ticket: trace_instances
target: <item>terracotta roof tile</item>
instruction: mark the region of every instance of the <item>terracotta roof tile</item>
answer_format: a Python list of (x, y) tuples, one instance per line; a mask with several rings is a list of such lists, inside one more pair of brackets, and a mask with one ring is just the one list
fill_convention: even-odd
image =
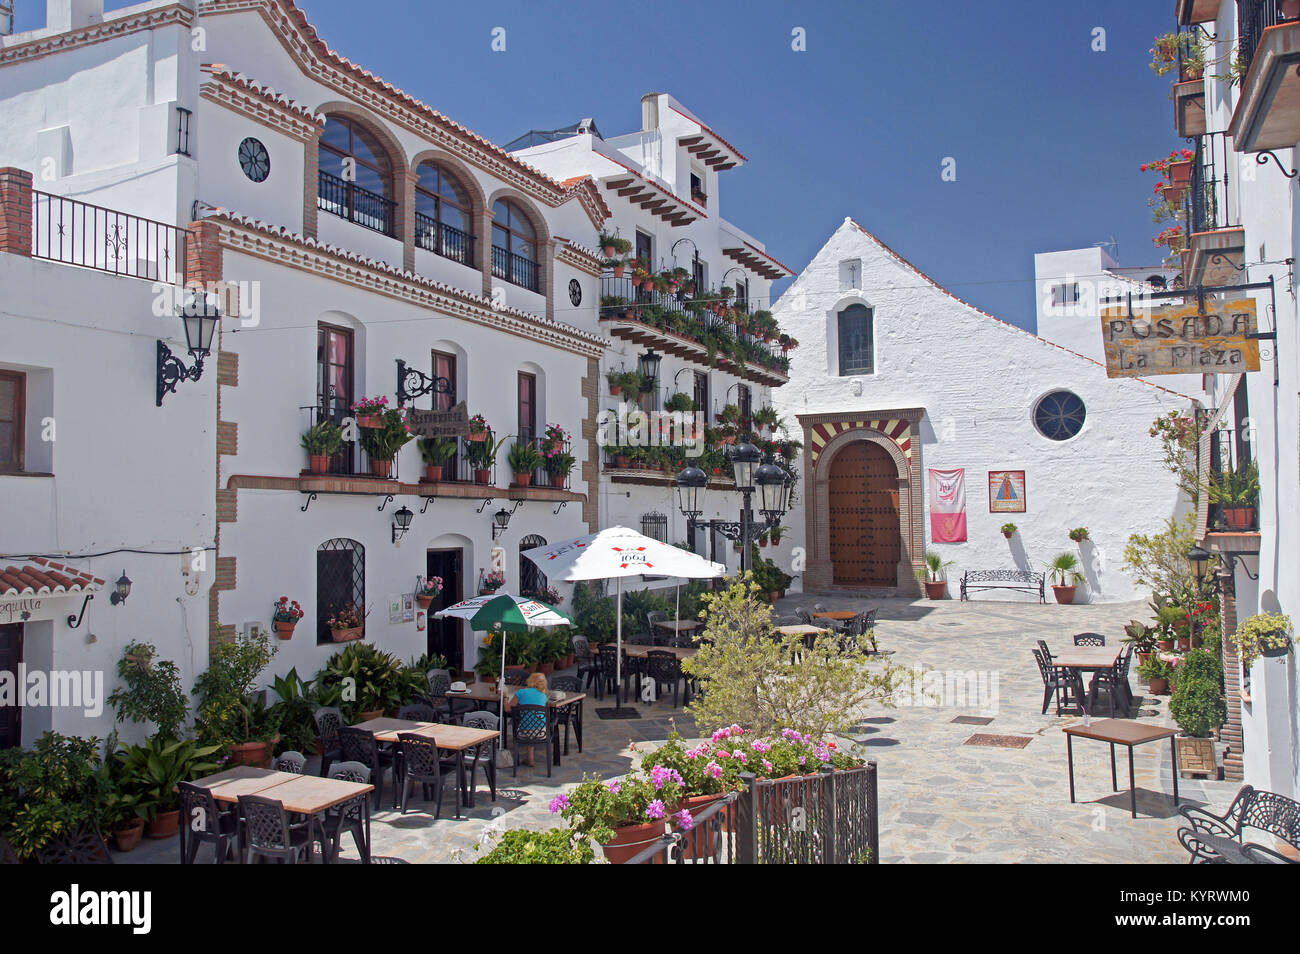
[(707, 136), (721, 144), (731, 153), (742, 161), (747, 162), (747, 158), (737, 149), (726, 140), (698, 119), (679, 109), (673, 106), (669, 107), (691, 122), (695, 123)]
[[(8, 566), (0, 570), (0, 597), (85, 592), (96, 590), (103, 586), (103, 581), (87, 573), (65, 567), (61, 564), (53, 564), (44, 558), (36, 557), (24, 566)], [(49, 566), (68, 570), (67, 574), (41, 568)]]

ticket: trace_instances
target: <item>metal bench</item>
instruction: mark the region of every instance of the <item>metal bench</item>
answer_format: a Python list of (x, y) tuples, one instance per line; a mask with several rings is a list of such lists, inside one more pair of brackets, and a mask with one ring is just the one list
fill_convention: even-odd
[(1012, 569), (1001, 569), (997, 570), (986, 570), (964, 571), (960, 583), (960, 601), (967, 601), (969, 592), (996, 589), (1008, 589), (1026, 592), (1036, 592), (1041, 603), (1045, 603), (1045, 574), (1040, 572)]

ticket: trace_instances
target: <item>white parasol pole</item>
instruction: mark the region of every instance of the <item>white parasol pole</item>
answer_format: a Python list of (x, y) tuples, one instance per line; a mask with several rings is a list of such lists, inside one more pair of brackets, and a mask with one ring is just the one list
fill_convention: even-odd
[[(675, 622), (680, 620), (680, 581), (678, 580), (675, 584), (675, 592), (676, 604), (674, 620)], [(674, 625), (674, 635), (677, 635), (677, 629)]]
[(616, 688), (616, 708), (621, 708), (621, 678), (622, 624), (621, 606), (622, 602), (621, 582), (622, 576), (616, 578), (616, 591), (617, 595), (616, 604)]
[(504, 728), (505, 724), (504, 713), (505, 683), (506, 653), (506, 629), (499, 624), (493, 624), (498, 627), (502, 638), (501, 670), (499, 674), (498, 683), (499, 705), (499, 729), (504, 740)]

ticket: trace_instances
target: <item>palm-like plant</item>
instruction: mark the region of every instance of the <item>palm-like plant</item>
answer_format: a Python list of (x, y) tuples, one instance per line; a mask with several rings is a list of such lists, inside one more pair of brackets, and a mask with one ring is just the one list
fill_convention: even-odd
[(946, 569), (953, 565), (953, 561), (944, 561), (939, 553), (932, 551), (926, 551), (924, 557), (925, 569), (922, 571), (927, 582), (939, 582), (944, 576)]
[(1068, 551), (1059, 554), (1045, 566), (1054, 580), (1060, 580), (1056, 585), (1076, 585), (1083, 580), (1080, 561), (1077, 555)]

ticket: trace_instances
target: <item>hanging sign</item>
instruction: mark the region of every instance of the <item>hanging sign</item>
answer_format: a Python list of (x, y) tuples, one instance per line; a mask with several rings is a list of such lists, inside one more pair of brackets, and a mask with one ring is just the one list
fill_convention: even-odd
[(1249, 337), (1257, 332), (1256, 302), (1254, 298), (1224, 303), (1206, 302), (1203, 313), (1196, 304), (1129, 313), (1127, 306), (1104, 309), (1101, 320), (1108, 378), (1170, 374), (1229, 374), (1260, 370), (1259, 342)]
[(469, 434), (469, 417), (467, 413), (466, 405), (463, 401), (446, 410), (428, 410), (406, 409), (405, 418), (409, 431), (418, 437), (435, 438), (465, 436)]

